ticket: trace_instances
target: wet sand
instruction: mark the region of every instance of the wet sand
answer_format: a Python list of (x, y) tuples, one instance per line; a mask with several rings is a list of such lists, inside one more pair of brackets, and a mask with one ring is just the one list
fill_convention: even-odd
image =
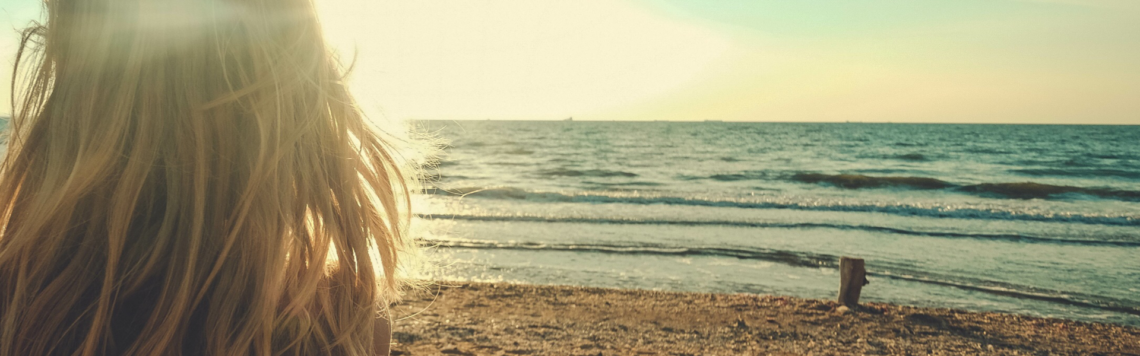
[(863, 304), (859, 310), (848, 310), (831, 301), (739, 294), (684, 293), (557, 286), (442, 282), (409, 297), (392, 308), (394, 318), (392, 355), (851, 355), (855, 354), (940, 355), (982, 354), (1011, 355), (1140, 355), (1140, 328), (1013, 315), (911, 307), (874, 303)]

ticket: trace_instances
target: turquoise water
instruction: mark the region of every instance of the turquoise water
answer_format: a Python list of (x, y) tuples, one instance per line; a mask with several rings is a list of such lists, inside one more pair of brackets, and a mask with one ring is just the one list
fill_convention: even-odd
[(416, 225), (435, 248), (428, 253), (442, 265), (436, 278), (714, 292), (776, 294), (833, 299), (838, 287), (838, 256), (865, 257), (871, 282), (864, 290), (863, 300), (925, 306), (1008, 312), (1140, 326), (1140, 126), (1069, 126), (746, 123), (422, 121), (418, 126), (448, 142), (421, 204)]

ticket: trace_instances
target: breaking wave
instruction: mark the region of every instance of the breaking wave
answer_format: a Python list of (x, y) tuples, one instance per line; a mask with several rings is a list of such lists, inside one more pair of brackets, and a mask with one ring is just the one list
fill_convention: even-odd
[(1140, 216), (1128, 215), (1111, 215), (1053, 212), (1039, 212), (950, 206), (946, 205), (888, 204), (849, 202), (822, 203), (815, 201), (791, 201), (779, 198), (731, 199), (715, 199), (639, 194), (608, 194), (597, 192), (570, 193), (533, 191), (509, 187), (471, 187), (448, 189), (433, 188), (426, 190), (428, 194), (486, 199), (505, 199), (544, 202), (605, 203), (649, 205), (659, 204), (664, 205), (719, 207), (750, 209), (782, 209), (820, 211), (883, 213), (904, 216), (969, 219), (1055, 222), (1121, 226), (1140, 226)]
[(528, 215), (470, 215), (448, 214), (416, 215), (425, 219), (457, 220), (491, 222), (529, 222), (552, 223), (573, 223), (635, 225), (705, 226), (721, 226), (763, 228), (796, 228), (800, 229), (819, 228), (847, 230), (857, 230), (905, 235), (947, 238), (958, 238), (1007, 241), (1029, 243), (1046, 243), (1072, 245), (1099, 246), (1140, 247), (1140, 239), (1128, 240), (1104, 240), (1072, 239), (1013, 234), (964, 233), (940, 231), (922, 231), (870, 225), (854, 225), (827, 223), (783, 223), (715, 220), (679, 220), (587, 217), (551, 217)]
[[(750, 247), (722, 246), (683, 247), (655, 244), (606, 244), (602, 243), (568, 244), (524, 242), (508, 242), (465, 240), (423, 240), (423, 244), (440, 248), (500, 250), (555, 251), (565, 252), (637, 255), (681, 256), (685, 257), (700, 256), (732, 258), (767, 261), (798, 267), (838, 269), (839, 256), (815, 253)], [(1031, 286), (974, 278), (933, 273), (891, 264), (879, 264), (868, 260), (867, 271), (868, 276), (950, 287), (1009, 297), (1034, 300), (1092, 308), (1135, 315), (1140, 315), (1140, 305), (1130, 302), (1102, 296), (1076, 292), (1052, 290)]]

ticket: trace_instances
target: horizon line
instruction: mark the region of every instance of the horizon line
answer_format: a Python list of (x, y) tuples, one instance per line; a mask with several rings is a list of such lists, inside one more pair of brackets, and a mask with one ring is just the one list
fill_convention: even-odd
[[(1136, 123), (1027, 123), (1005, 122), (904, 122), (854, 121), (755, 121), (689, 120), (595, 120), (585, 119), (581, 120), (547, 119), (408, 119), (404, 121), (462, 121), (483, 122), (487, 121), (504, 122), (608, 122), (641, 123), (667, 122), (672, 123), (770, 123), (793, 124), (898, 124), (921, 125), (1011, 125), (1034, 126), (1140, 126), (1140, 122)], [(0, 115), (0, 120), (10, 120), (11, 115)]]
[(639, 123), (660, 123), (664, 122), (675, 123), (784, 123), (807, 124), (906, 124), (929, 125), (1010, 125), (1039, 126), (1140, 126), (1140, 122), (1136, 123), (1028, 123), (1006, 122), (904, 122), (856, 121), (734, 121), (712, 120), (601, 120), (584, 119), (580, 120), (540, 119), (407, 119), (407, 121), (453, 121), (460, 122), (464, 121), (481, 122), (491, 121), (500, 122), (612, 122)]

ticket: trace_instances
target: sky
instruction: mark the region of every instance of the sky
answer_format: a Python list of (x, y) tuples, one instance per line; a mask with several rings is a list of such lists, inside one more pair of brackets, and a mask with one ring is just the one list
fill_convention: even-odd
[[(1140, 1), (1130, 0), (546, 0), (324, 0), (318, 2), (329, 37), (344, 58), (357, 58), (351, 86), (369, 115), (391, 119), (602, 120), (1011, 123), (1086, 124), (1140, 124)], [(5, 29), (18, 28), (39, 15), (40, 0), (0, 0), (0, 24)], [(14, 29), (0, 39), (0, 63), (11, 64), (17, 35)], [(8, 112), (8, 72), (1, 70), (0, 112)]]

